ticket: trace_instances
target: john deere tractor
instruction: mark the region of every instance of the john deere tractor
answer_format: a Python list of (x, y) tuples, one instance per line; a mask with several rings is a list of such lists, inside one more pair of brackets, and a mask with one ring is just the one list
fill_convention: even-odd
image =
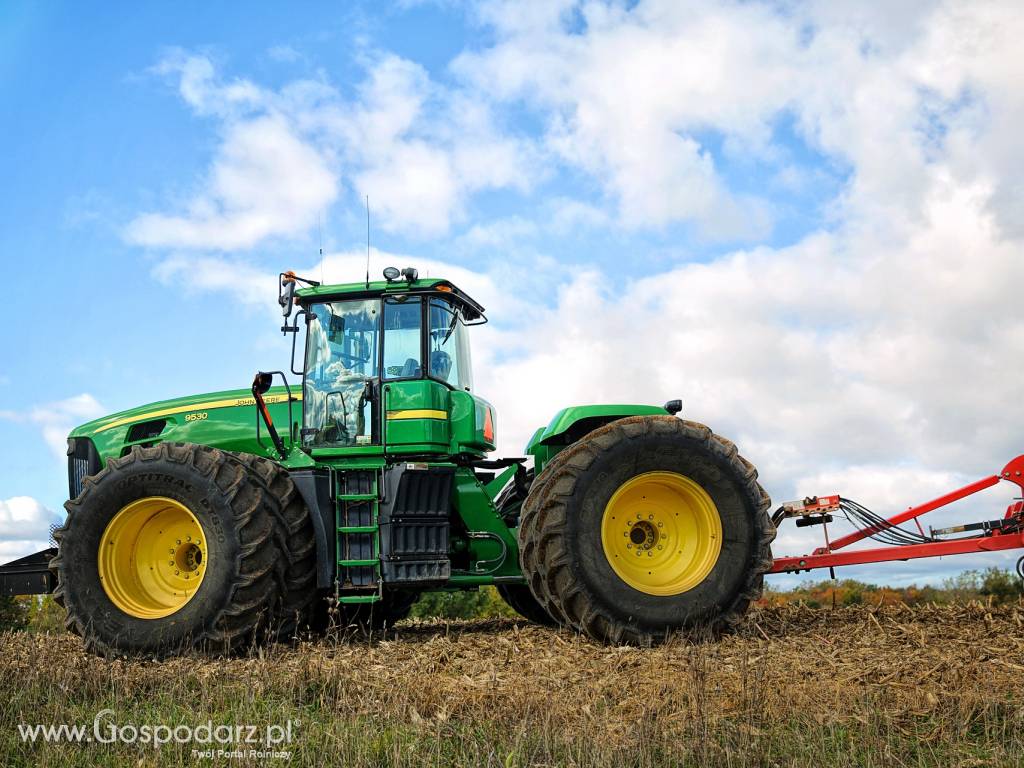
[(476, 589), (489, 584), (524, 618), (612, 643), (651, 644), (682, 630), (722, 631), (734, 625), (761, 592), (774, 532), (756, 470), (728, 441), (701, 424), (679, 418), (680, 404), (570, 406), (534, 432), (522, 458), (487, 458), (494, 448), (498, 417), (473, 387), (468, 328), (486, 321), (483, 307), (447, 279), (419, 279), (416, 269), (386, 269), (383, 281), (329, 286), (282, 272), (278, 286), (284, 333), (292, 339), (292, 387), (281, 372), (259, 372), (250, 390), (216, 392), (159, 402), (101, 418), (73, 430), (68, 440), (69, 496), (66, 523), (54, 533), (57, 547), (0, 568), (0, 588), (7, 593), (51, 592), (67, 612), (67, 625), (96, 653), (166, 655), (185, 651), (234, 652), (260, 641), (325, 630), (329, 625), (379, 627), (399, 621), (424, 591)]

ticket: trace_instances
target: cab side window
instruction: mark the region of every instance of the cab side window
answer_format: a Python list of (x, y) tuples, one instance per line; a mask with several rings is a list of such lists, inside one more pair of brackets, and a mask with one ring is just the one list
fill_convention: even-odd
[(423, 375), (421, 340), (422, 319), (421, 314), (422, 305), (419, 297), (387, 297), (384, 301), (383, 321), (384, 325), (384, 379), (418, 378)]

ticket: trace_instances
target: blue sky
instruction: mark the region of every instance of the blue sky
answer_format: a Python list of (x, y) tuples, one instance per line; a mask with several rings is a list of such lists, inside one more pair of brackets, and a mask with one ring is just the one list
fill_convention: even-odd
[[(65, 430), (94, 415), (162, 398), (243, 385), (256, 368), (281, 367), (285, 348), (275, 332), (274, 273), (292, 267), (343, 282), (363, 274), (366, 194), (370, 196), (374, 272), (391, 262), (454, 275), (489, 305), (492, 321), (474, 340), (479, 389), (499, 406), (503, 453), (518, 453), (531, 430), (568, 402), (685, 400), (687, 415), (733, 437), (757, 465), (774, 500), (836, 489), (884, 513), (996, 470), (1021, 449), (1013, 366), (1024, 343), (1015, 288), (1021, 274), (1024, 152), (1016, 139), (1024, 108), (1014, 37), (1024, 24), (1015, 4), (911, 3), (894, 11), (884, 3), (571, 2), (553, 3), (457, 2), (314, 4), (193, 4), (159, 7), (6, 4), (0, 11), (0, 140), (0, 249), (10, 276), (6, 299), (11, 328), (0, 344), (0, 437), (8, 447), (0, 472), (0, 556), (33, 551), (59, 513), (66, 487), (60, 443)], [(970, 559), (850, 571), (880, 582), (932, 579), (1007, 559)], [(965, 512), (996, 517), (1010, 493), (991, 492), (990, 501)], [(785, 555), (814, 545), (805, 533), (791, 533), (775, 549)]]

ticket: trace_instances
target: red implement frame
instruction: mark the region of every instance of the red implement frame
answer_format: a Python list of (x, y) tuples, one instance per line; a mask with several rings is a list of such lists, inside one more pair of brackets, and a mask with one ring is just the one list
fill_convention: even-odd
[[(899, 546), (888, 546), (844, 552), (838, 551), (883, 529), (878, 526), (856, 531), (818, 548), (810, 555), (776, 558), (769, 573), (782, 573), (832, 567), (970, 553), (999, 551), (1024, 547), (1024, 530), (1009, 532), (989, 531), (984, 534), (951, 540)], [(887, 520), (890, 525), (898, 525), (940, 508), (997, 484), (1003, 479), (1016, 484), (1024, 496), (1024, 454), (1010, 461), (999, 474), (982, 479), (930, 501), (895, 515)], [(1020, 502), (1009, 506), (1006, 517), (1023, 514)]]

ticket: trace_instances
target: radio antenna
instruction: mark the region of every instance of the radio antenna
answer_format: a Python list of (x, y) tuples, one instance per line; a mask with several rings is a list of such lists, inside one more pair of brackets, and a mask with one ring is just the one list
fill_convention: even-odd
[(321, 218), (321, 214), (318, 212), (318, 229), (319, 251), (321, 271), (321, 285), (324, 281), (324, 261), (322, 237)]
[(367, 220), (367, 250), (366, 273), (366, 289), (369, 289), (370, 275), (370, 219), (369, 198), (366, 194), (365, 200)]

